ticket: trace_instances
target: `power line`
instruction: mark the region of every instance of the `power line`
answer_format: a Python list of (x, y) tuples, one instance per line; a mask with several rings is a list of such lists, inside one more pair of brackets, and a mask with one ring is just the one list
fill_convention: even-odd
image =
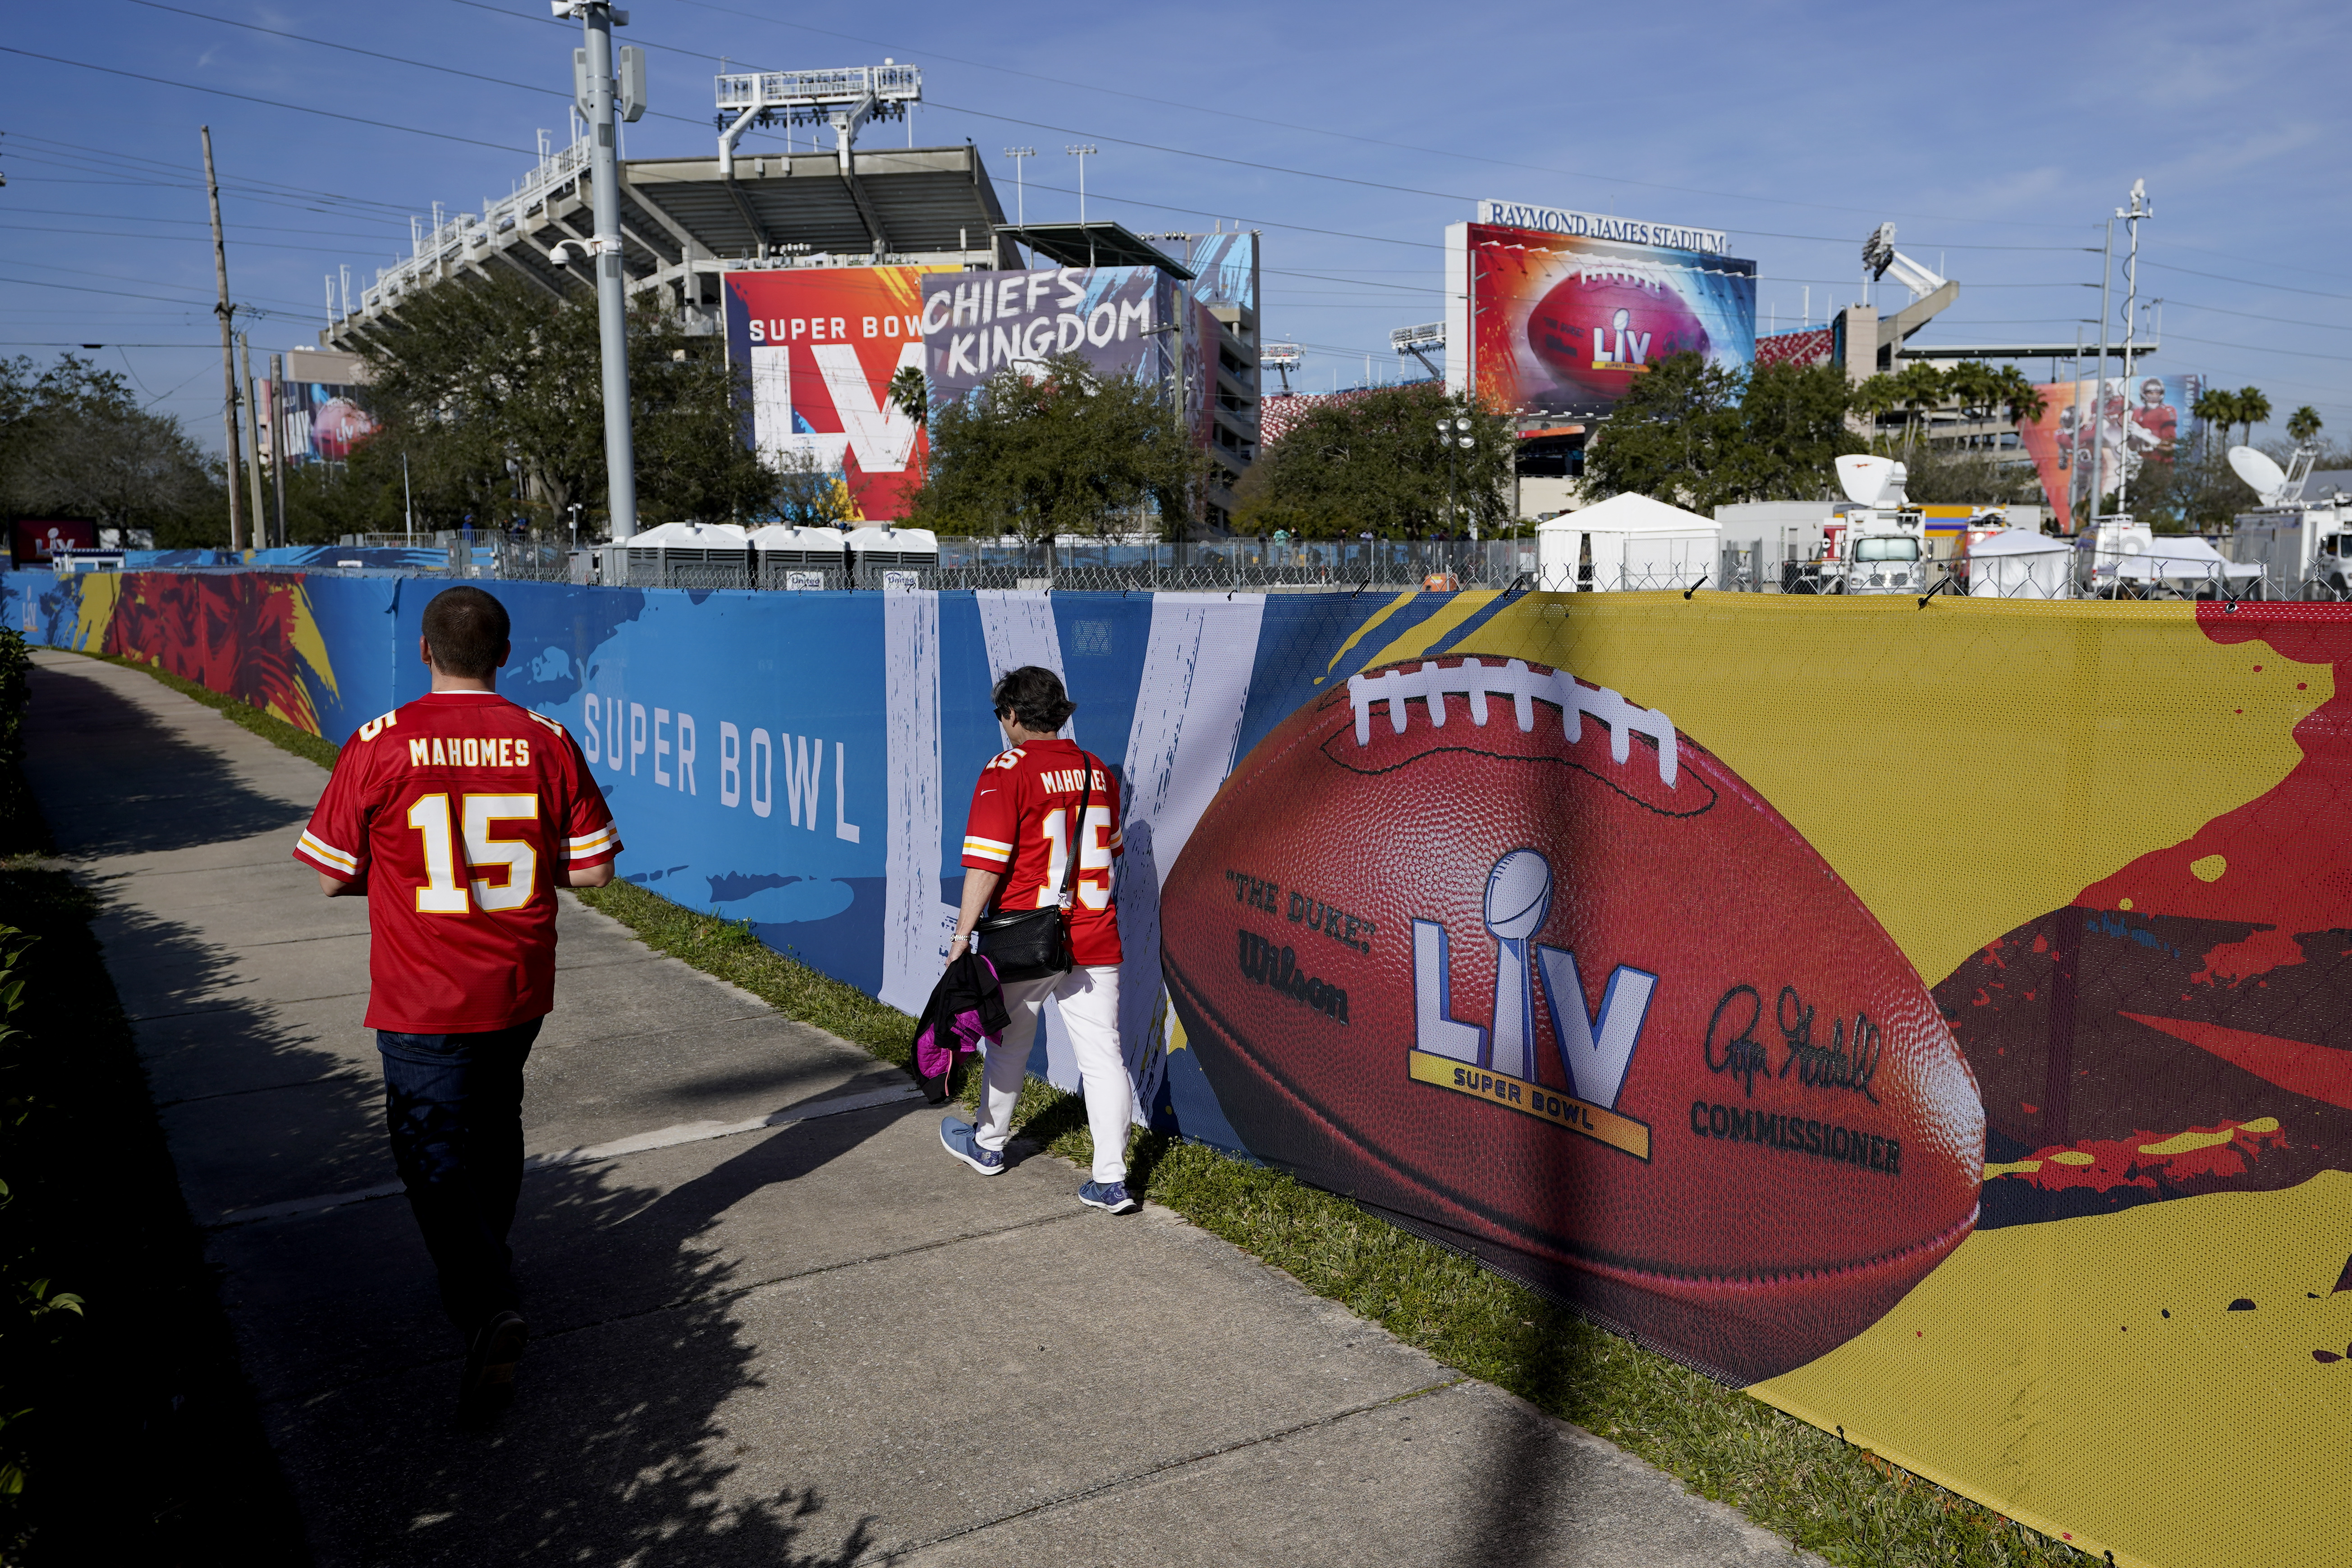
[[(73, 228), (45, 225), (10, 225), (7, 233), (45, 233), (85, 235), (136, 239), (146, 243), (173, 242), (211, 244), (209, 235), (175, 235), (145, 234), (115, 230)], [(242, 248), (296, 251), (342, 256), (351, 255), (351, 246), (310, 246), (260, 240), (237, 240)]]
[(2293, 326), (2342, 331), (2352, 331), (2352, 326), (2348, 326), (2256, 314), (2208, 306), (2174, 298), (2168, 298), (2163, 302), (2179, 308)]
[[(77, 210), (32, 208), (11, 205), (11, 213), (41, 215), (58, 215), (107, 221), (206, 226), (205, 220), (155, 217), (141, 214), (93, 214)], [(341, 234), (308, 228), (291, 228), (247, 224), (230, 224), (226, 226), (232, 230), (263, 233), (298, 234), (318, 237), (336, 237), (372, 241), (380, 236), (353, 234)]]
[[(310, 45), (451, 75), (501, 87), (571, 99), (573, 95), (564, 90), (488, 76), (442, 65), (397, 56), (163, 4), (158, 0), (129, 0), (129, 3)], [(702, 119), (650, 110), (651, 117), (701, 126)]]
[(151, 76), (0, 45), (0, 52), (56, 63), (176, 89), (230, 99), (374, 127), (509, 152), (521, 152), (527, 151), (509, 145), (314, 108), (281, 100)]
[[(1241, 120), (1382, 147), (1579, 179), (1759, 204), (1887, 216), (1885, 209), (1868, 209), (1718, 191), (1554, 167), (1399, 142), (1314, 126), (1219, 110), (1023, 70), (738, 10), (704, 0), (682, 0), (699, 8), (892, 50), (1061, 86), (1198, 112), (1215, 113), (1222, 120)], [(1894, 212), (1892, 216), (2000, 226), (2076, 229), (2085, 225)], [(454, 0), (458, 4), (512, 16), (512, 13), (478, 0)], [(1069, 132), (1096, 137), (1097, 131)], [(714, 57), (696, 51), (697, 57)]]
[(2144, 265), (2220, 281), (2231, 282), (2252, 287), (2276, 290), (2333, 299), (2352, 299), (2352, 295), (2328, 292), (2234, 277), (2209, 273), (2149, 259), (2142, 261)]
[(2174, 333), (2178, 340), (2231, 350), (2348, 363), (2352, 363), (2352, 355), (2329, 354), (2271, 348), (2255, 344), (2207, 340)]

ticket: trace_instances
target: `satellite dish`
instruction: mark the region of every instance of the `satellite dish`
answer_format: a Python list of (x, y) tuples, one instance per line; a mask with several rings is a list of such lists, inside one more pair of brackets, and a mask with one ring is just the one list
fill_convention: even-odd
[(2263, 505), (2271, 505), (2287, 487), (2287, 476), (2275, 461), (2257, 449), (2242, 445), (2231, 447), (2227, 454), (2227, 460), (2233, 472), (2254, 490)]
[(1843, 489), (1850, 500), (1864, 507), (1874, 507), (1885, 493), (1899, 465), (1885, 457), (1848, 454), (1835, 458), (1835, 466)]

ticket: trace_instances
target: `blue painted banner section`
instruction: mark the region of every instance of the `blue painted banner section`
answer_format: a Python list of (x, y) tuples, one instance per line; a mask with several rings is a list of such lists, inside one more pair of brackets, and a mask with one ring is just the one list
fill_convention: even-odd
[[(989, 694), (997, 676), (1023, 664), (1055, 669), (1078, 706), (1067, 732), (1121, 782), (1127, 850), (1116, 887), (1125, 948), (1121, 1027), (1155, 1123), (1227, 1146), (1240, 1145), (1191, 1052), (1173, 1051), (1159, 968), (1158, 890), (1194, 824), (1239, 756), (1296, 707), (1455, 606), (1439, 634), (1460, 634), (1460, 596), (1423, 594), (769, 593), (613, 589), (485, 580), (513, 616), (513, 653), (499, 689), (574, 733), (610, 800), (626, 842), (622, 875), (687, 907), (744, 922), (771, 946), (914, 1012), (938, 973), (961, 891), (962, 828), (975, 779), (1003, 745)], [(0, 616), (39, 643), (133, 649), (176, 673), (293, 715), (306, 706), (320, 733), (335, 741), (429, 689), (419, 649), (424, 610), (446, 578), (278, 570), (59, 579), (44, 572), (9, 572), (0, 583)], [(1049, 1009), (1032, 1065), (1058, 1084), (1076, 1082), (1057, 1014)], [(349, 554), (329, 549), (268, 553), (324, 560)]]

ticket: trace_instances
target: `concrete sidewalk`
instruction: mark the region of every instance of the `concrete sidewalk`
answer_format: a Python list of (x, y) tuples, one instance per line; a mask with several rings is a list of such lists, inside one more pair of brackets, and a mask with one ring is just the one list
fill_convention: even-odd
[(557, 1008), (530, 1062), (527, 1144), (544, 1162), (526, 1180), (516, 1239), (534, 1334), (516, 1408), (488, 1436), (450, 1430), (457, 1347), (383, 1147), (375, 1051), (360, 1024), (367, 983), (365, 908), (324, 897), (289, 851), (326, 775), (139, 674), (67, 654), (40, 654), (35, 674), (28, 772), (63, 854), (104, 902), (98, 930), (137, 1036), (188, 1204), (209, 1235), (243, 1359), (319, 1561), (331, 1563), (976, 1563), (1715, 1564), (1790, 1561), (1789, 1545), (1597, 1438), (1452, 1371), (1164, 1210), (1117, 1221), (1075, 1203), (1078, 1172), (1042, 1155), (983, 1182), (940, 1152), (931, 1113), (896, 1069), (638, 943), (626, 929), (564, 897)]

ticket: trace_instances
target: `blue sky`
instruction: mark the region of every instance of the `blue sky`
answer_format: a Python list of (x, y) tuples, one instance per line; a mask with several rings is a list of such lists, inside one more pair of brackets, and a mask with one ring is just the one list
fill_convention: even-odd
[[(1961, 300), (1921, 340), (2095, 340), (2101, 220), (2144, 177), (2158, 216), (2142, 229), (2142, 296), (2163, 298), (2164, 351), (2148, 369), (2263, 388), (2278, 413), (2313, 403), (2338, 442), (2352, 436), (2352, 106), (2330, 73), (2352, 53), (2352, 6), (2287, 3), (1843, 7), (1766, 3), (1557, 7), (1479, 4), (1024, 7), (928, 4), (834, 8), (640, 0), (620, 38), (650, 47), (652, 112), (625, 134), (631, 156), (708, 153), (713, 71), (911, 61), (926, 70), (917, 143), (976, 142), (1013, 206), (1008, 145), (1029, 144), (1029, 216), (1076, 217), (1073, 142), (1090, 141), (1088, 214), (1149, 231), (1234, 222), (1265, 230), (1266, 336), (1306, 343), (1305, 390), (1391, 371), (1390, 329), (1440, 318), (1440, 232), (1486, 195), (1725, 229), (1759, 268), (1759, 329), (1857, 298), (1860, 241), (1891, 218), (1899, 248), (1962, 282)], [(404, 0), (397, 5), (299, 6), (227, 0), (18, 6), (1, 53), (0, 353), (53, 357), (53, 344), (90, 342), (210, 447), (220, 444), (218, 361), (196, 127), (211, 124), (225, 193), (232, 284), (257, 352), (316, 342), (325, 275), (349, 264), (355, 289), (407, 244), (409, 214), (476, 209), (530, 165), (540, 128), (562, 135), (575, 27), (554, 25), (542, 0)]]

